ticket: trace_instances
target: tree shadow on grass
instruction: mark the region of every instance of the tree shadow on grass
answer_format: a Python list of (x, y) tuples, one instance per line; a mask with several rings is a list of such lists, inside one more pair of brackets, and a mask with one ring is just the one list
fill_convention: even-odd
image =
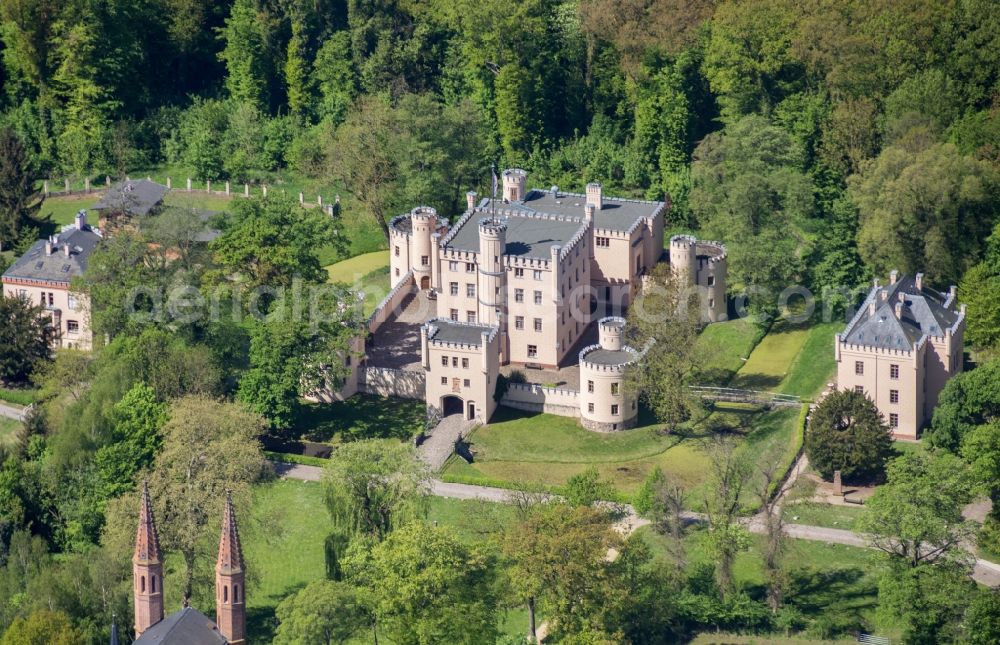
[(857, 612), (859, 616), (862, 609), (876, 606), (877, 588), (875, 581), (867, 577), (865, 570), (852, 567), (822, 570), (810, 568), (795, 569), (789, 572), (789, 586), (787, 594), (788, 601), (801, 611), (805, 616), (816, 617), (831, 611), (843, 611)]
[(782, 382), (783, 378), (779, 376), (756, 373), (737, 373), (735, 377), (729, 385), (734, 388), (754, 390), (769, 390), (775, 388)]
[(292, 430), (287, 436), (318, 442), (342, 442), (376, 438), (407, 440), (423, 430), (425, 411), (423, 402), (392, 398), (386, 398), (364, 395), (357, 395), (345, 401), (326, 404), (312, 403), (304, 405)]

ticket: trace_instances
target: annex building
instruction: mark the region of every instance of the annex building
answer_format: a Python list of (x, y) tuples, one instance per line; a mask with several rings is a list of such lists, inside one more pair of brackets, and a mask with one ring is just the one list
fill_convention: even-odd
[[(620, 430), (635, 425), (636, 401), (624, 398), (625, 369), (641, 357), (639, 351), (624, 344), (624, 314), (656, 264), (668, 261), (701, 295), (702, 318), (706, 323), (726, 319), (726, 250), (721, 243), (699, 241), (690, 236), (674, 236), (664, 248), (664, 219), (670, 203), (606, 196), (600, 183), (588, 183), (584, 193), (527, 188), (527, 172), (511, 168), (502, 173), (502, 193), (496, 198), (481, 198), (474, 192), (467, 193), (467, 209), (451, 226), (430, 207), (419, 207), (390, 221), (390, 292), (369, 320), (370, 339), (362, 361), (354, 363), (352, 376), (338, 398), (360, 391), (425, 399), (429, 408), (486, 423), (498, 404), (579, 417), (586, 427), (596, 430)], [(544, 372), (559, 385), (510, 382), (499, 401), (495, 400), (498, 379), (514, 366), (523, 372)]]
[(963, 341), (965, 325), (965, 305), (958, 305), (956, 287), (952, 286), (946, 294), (934, 291), (925, 284), (923, 274), (901, 277), (897, 271), (891, 271), (888, 284), (882, 286), (876, 281), (856, 315), (835, 339), (838, 388), (863, 393), (874, 402), (890, 427), (895, 438), (916, 439), (922, 427), (929, 421), (946, 381), (963, 370)]

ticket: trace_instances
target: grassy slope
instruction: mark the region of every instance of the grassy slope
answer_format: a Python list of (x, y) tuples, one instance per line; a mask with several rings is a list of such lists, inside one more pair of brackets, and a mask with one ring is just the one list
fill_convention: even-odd
[(833, 373), (835, 366), (832, 348), (833, 335), (843, 326), (838, 322), (791, 326), (781, 322), (775, 324), (769, 332), (756, 346), (733, 380), (731, 385), (742, 388), (775, 391), (809, 398), (820, 392)]
[(57, 228), (74, 222), (75, 214), (81, 209), (88, 209), (99, 200), (99, 196), (95, 194), (90, 195), (63, 197), (51, 197), (44, 200), (39, 212), (41, 217), (50, 216)]
[[(322, 486), (316, 483), (287, 480), (279, 480), (256, 488), (254, 511), (255, 521), (244, 526), (244, 549), (251, 578), (247, 596), (249, 631), (257, 636), (256, 642), (268, 642), (275, 609), (283, 598), (325, 575), (324, 541), (331, 529), (329, 516), (324, 505)], [(489, 532), (495, 532), (512, 519), (512, 511), (509, 507), (473, 500), (456, 500), (430, 498), (427, 521), (454, 528), (463, 539), (472, 540), (484, 539)], [(526, 622), (518, 612), (511, 612), (504, 622), (512, 630), (522, 631)]]
[(366, 315), (371, 313), (379, 303), (383, 300), (390, 290), (389, 259), (388, 251), (375, 251), (350, 258), (326, 267), (330, 283), (344, 283), (356, 290), (364, 293), (364, 311)]
[(841, 322), (818, 323), (810, 328), (808, 337), (791, 366), (788, 374), (779, 387), (779, 392), (805, 397), (811, 397), (819, 393), (832, 376), (836, 366), (834, 358), (833, 343), (834, 335), (844, 327)]
[(0, 417), (0, 446), (2, 446), (13, 439), (15, 433), (21, 426), (21, 422), (5, 417)]
[[(707, 440), (694, 434), (688, 438), (659, 432), (656, 426), (650, 425), (618, 433), (601, 434), (584, 430), (575, 419), (543, 414), (536, 416), (499, 407), (492, 423), (476, 430), (469, 438), (476, 456), (473, 465), (454, 458), (445, 469), (446, 478), (461, 481), (502, 484), (525, 483), (556, 487), (564, 485), (569, 478), (592, 466), (597, 468), (603, 478), (611, 481), (622, 496), (633, 494), (651, 470), (658, 466), (673, 480), (678, 482), (691, 493), (690, 504), (696, 506), (700, 497), (699, 488), (708, 476), (709, 459), (703, 448)], [(785, 409), (770, 413), (728, 412), (723, 419), (716, 415), (711, 418), (712, 423), (725, 421), (750, 426), (745, 448), (757, 454), (790, 447), (798, 410)]]

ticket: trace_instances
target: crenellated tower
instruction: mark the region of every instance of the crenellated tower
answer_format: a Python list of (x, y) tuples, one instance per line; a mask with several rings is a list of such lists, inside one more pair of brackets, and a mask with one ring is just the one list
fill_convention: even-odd
[(162, 591), (162, 575), (163, 567), (159, 542), (149, 495), (148, 486), (144, 481), (140, 502), (139, 520), (133, 558), (135, 635), (136, 639), (149, 628), (163, 620), (164, 614), (164, 607)]
[(503, 189), (502, 200), (508, 202), (513, 202), (524, 201), (526, 194), (526, 189), (527, 173), (523, 169), (515, 168), (503, 170), (502, 177)]
[(245, 645), (245, 596), (244, 563), (236, 519), (231, 494), (227, 492), (216, 569), (216, 623), (221, 633), (228, 641), (229, 645)]
[(410, 218), (412, 226), (410, 258), (416, 284), (421, 289), (426, 290), (432, 288), (432, 266), (436, 258), (433, 247), (435, 243), (433, 236), (437, 229), (438, 224), (436, 210), (428, 206), (421, 206), (411, 209)]

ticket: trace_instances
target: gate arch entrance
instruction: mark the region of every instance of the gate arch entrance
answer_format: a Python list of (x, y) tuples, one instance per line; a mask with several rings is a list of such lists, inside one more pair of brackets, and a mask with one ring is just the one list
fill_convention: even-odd
[(452, 395), (447, 395), (442, 398), (442, 416), (449, 416), (454, 414), (463, 415), (465, 407), (463, 400), (460, 397)]

